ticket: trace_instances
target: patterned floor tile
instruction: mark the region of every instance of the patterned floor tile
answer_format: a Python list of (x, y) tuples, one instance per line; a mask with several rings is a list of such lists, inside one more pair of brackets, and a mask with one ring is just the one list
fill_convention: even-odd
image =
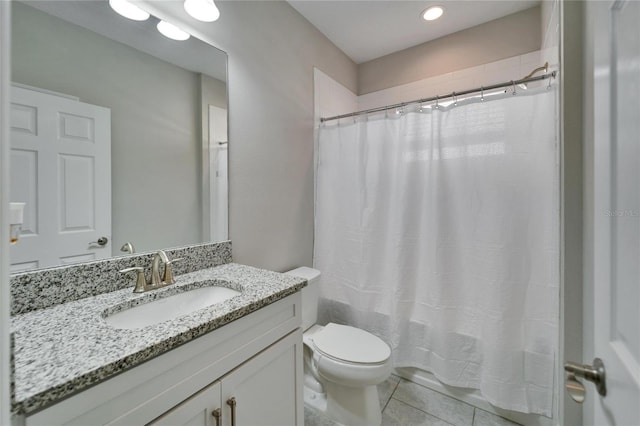
[(452, 425), (440, 419), (404, 403), (392, 398), (387, 405), (382, 415), (382, 426), (450, 426)]
[(456, 426), (472, 426), (473, 419), (474, 407), (455, 399), (422, 386), (403, 379), (399, 384), (392, 398), (397, 399), (409, 405), (446, 421)]
[(391, 398), (392, 395), (396, 389), (401, 379), (397, 376), (391, 375), (386, 381), (378, 385), (378, 391), (381, 410), (383, 410)]
[(495, 415), (480, 409), (476, 408), (474, 417), (473, 426), (519, 426), (518, 424), (504, 418)]

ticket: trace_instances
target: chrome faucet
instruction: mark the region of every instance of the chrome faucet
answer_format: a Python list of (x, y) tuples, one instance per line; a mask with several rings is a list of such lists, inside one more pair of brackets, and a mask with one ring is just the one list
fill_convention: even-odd
[(160, 279), (160, 262), (164, 263), (165, 275), (170, 266), (170, 262), (168, 257), (163, 250), (159, 250), (158, 252), (154, 254), (152, 261), (151, 272), (151, 286), (160, 286), (164, 284), (164, 280)]
[[(134, 272), (137, 274), (136, 285), (134, 289), (134, 293), (140, 293), (170, 285), (175, 283), (175, 279), (173, 273), (171, 265), (177, 261), (182, 260), (182, 258), (178, 258), (171, 260), (162, 249), (153, 255), (151, 270), (151, 277), (150, 281), (147, 281), (145, 276), (143, 267), (133, 267), (124, 269), (120, 271), (121, 273)], [(161, 261), (164, 266), (164, 270), (162, 278), (160, 276), (160, 267)]]

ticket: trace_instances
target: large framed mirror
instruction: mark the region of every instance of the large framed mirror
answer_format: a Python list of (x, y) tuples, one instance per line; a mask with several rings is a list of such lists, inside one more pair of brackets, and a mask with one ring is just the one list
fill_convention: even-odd
[(227, 54), (192, 36), (186, 41), (171, 40), (159, 33), (155, 26), (160, 21), (152, 16), (143, 22), (129, 20), (115, 13), (106, 0), (86, 1), (64, 1), (21, 1), (12, 3), (11, 202), (25, 203), (21, 236), (11, 248), (11, 270), (16, 272), (125, 255), (134, 250), (138, 252), (227, 239), (227, 159), (228, 145), (227, 122)]

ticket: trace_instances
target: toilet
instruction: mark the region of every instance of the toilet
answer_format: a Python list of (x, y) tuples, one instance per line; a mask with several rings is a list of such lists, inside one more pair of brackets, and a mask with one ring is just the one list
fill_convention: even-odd
[(321, 326), (316, 324), (319, 293), (318, 283), (320, 271), (306, 267), (301, 267), (285, 273), (307, 279), (308, 285), (302, 289), (302, 311), (304, 354), (304, 398), (305, 404), (314, 408), (338, 424), (346, 426), (379, 426), (381, 422), (381, 410), (378, 397), (377, 385), (385, 381), (391, 373), (390, 348), (387, 344), (376, 336), (358, 328), (331, 323)]

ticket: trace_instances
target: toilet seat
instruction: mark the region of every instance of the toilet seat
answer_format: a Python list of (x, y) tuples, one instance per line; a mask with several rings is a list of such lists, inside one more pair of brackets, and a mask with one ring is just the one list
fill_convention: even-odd
[(391, 350), (387, 344), (376, 336), (364, 330), (348, 326), (331, 323), (328, 323), (320, 332), (313, 334), (313, 342), (316, 349), (324, 355), (333, 359), (343, 362), (357, 364), (378, 364), (386, 362), (389, 358), (391, 354)]

